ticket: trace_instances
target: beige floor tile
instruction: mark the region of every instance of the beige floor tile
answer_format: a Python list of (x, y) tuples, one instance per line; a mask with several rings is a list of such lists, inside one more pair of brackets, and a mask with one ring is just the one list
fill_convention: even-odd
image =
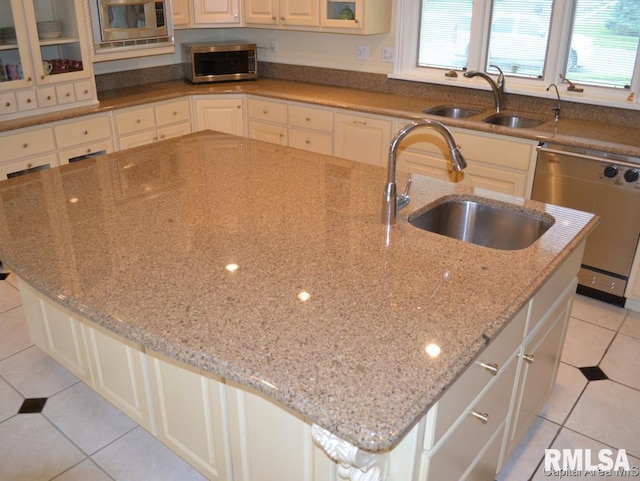
[[(83, 383), (77, 383), (48, 399), (42, 414), (46, 417), (87, 454), (91, 454), (104, 447), (118, 438), (135, 428), (137, 424), (94, 391)], [(91, 429), (85, 428), (91, 425)]]
[(2, 481), (48, 481), (54, 477), (80, 462), (86, 456), (66, 438), (40, 414), (20, 414), (0, 423), (0, 474)]
[(599, 301), (595, 299), (577, 294), (573, 304), (571, 316), (576, 318), (585, 321), (613, 330), (618, 330), (624, 319), (627, 311), (617, 306)]
[(609, 378), (631, 387), (640, 390), (640, 339), (619, 333), (613, 341), (603, 360), (600, 364), (600, 367)]
[(640, 391), (619, 384), (610, 380), (602, 380), (590, 382), (571, 413), (566, 423), (566, 427), (610, 446), (620, 449), (626, 449), (629, 454), (640, 458), (640, 416), (637, 411), (640, 404)]
[(33, 345), (30, 338), (22, 305), (0, 313), (0, 360), (4, 359), (11, 355), (16, 353)]
[(640, 313), (631, 311), (630, 310), (623, 324), (620, 329), (620, 332), (625, 334), (636, 338), (640, 338)]
[(112, 479), (101, 469), (95, 464), (91, 460), (87, 459), (52, 480), (53, 481), (112, 481)]
[(0, 362), (0, 374), (26, 398), (41, 397), (48, 397), (78, 382), (78, 378), (71, 373), (44, 353), (36, 346), (32, 346)]
[(561, 359), (562, 361), (575, 367), (595, 366), (601, 361), (616, 332), (572, 317), (569, 322), (566, 338), (563, 349)]
[(204, 481), (204, 477), (142, 428), (138, 427), (124, 436), (92, 456), (93, 461), (117, 481)]
[(0, 313), (7, 311), (21, 305), (21, 300), (19, 292), (16, 288), (7, 282), (0, 282)]
[[(24, 398), (12, 387), (0, 377), (0, 422), (1, 422), (17, 414), (24, 400)], [(1, 443), (4, 440), (0, 440)]]

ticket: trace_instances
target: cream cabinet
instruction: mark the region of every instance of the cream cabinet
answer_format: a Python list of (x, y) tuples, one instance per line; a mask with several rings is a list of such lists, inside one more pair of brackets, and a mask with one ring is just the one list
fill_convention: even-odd
[(59, 150), (58, 157), (60, 165), (90, 157), (109, 153), (114, 151), (112, 137), (111, 118), (109, 114), (97, 114), (99, 115), (85, 117), (80, 120), (75, 120), (57, 123), (54, 127), (54, 131), (57, 145)]
[(3, 40), (0, 49), (0, 120), (27, 116), (32, 114), (49, 112), (66, 108), (98, 104), (91, 61), (89, 56), (85, 21), (86, 5), (80, 0), (0, 0), (0, 10), (3, 14), (0, 20), (0, 25), (3, 29)]
[(386, 166), (387, 164), (393, 121), (389, 118), (371, 115), (353, 113), (344, 111), (334, 113), (334, 145), (333, 156), (380, 166)]
[(172, 0), (172, 15), (173, 25), (175, 29), (199, 28), (216, 28), (237, 27), (242, 25), (241, 5), (240, 0), (197, 0), (193, 1), (185, 0)]
[(191, 122), (190, 103), (187, 98), (174, 100), (125, 109), (115, 112), (115, 120), (120, 150), (148, 144), (153, 142), (191, 133)]
[(272, 28), (311, 27), (318, 27), (320, 23), (319, 20), (319, 0), (247, 0), (245, 6), (245, 21), (248, 26), (257, 25), (261, 27), (268, 26)]
[(333, 151), (333, 111), (325, 108), (303, 104), (290, 104), (288, 109), (289, 127), (289, 146), (292, 147), (327, 155), (331, 155)]
[[(454, 172), (450, 165), (448, 149), (442, 136), (432, 129), (417, 129), (407, 135), (400, 145), (398, 152), (398, 170), (420, 174), (454, 182), (459, 182), (477, 187), (522, 197), (530, 197), (534, 175), (537, 142), (530, 140), (511, 137), (450, 127), (455, 140), (460, 147), (467, 161), (467, 168), (461, 172)], [(398, 130), (405, 125), (407, 121), (399, 121)]]
[(240, 95), (230, 95), (220, 96), (214, 95), (212, 96), (197, 96), (194, 98), (195, 126), (195, 131), (210, 130), (241, 136), (245, 136), (244, 119), (244, 96)]
[(288, 104), (285, 102), (268, 100), (249, 97), (247, 101), (248, 119), (249, 132), (248, 133), (249, 138), (264, 141), (281, 145), (288, 145), (288, 140), (287, 136), (288, 128)]
[(53, 167), (58, 165), (53, 127), (47, 127), (29, 128), (0, 135), (0, 145), (2, 145), (2, 159), (0, 163), (0, 180), (47, 168)]

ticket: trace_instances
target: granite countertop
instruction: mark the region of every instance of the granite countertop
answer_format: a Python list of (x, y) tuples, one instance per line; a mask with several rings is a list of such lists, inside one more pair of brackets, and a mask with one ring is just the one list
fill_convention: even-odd
[[(331, 107), (342, 108), (373, 114), (403, 118), (410, 120), (429, 117), (451, 126), (542, 141), (549, 141), (576, 147), (604, 150), (624, 155), (640, 156), (640, 138), (637, 128), (605, 122), (567, 119), (562, 118), (556, 125), (548, 114), (545, 118), (536, 112), (517, 112), (525, 115), (546, 120), (541, 126), (529, 129), (516, 129), (487, 124), (480, 120), (494, 111), (490, 106), (484, 106), (483, 113), (464, 119), (451, 119), (423, 114), (423, 110), (443, 103), (450, 104), (456, 102), (432, 100), (420, 97), (298, 82), (266, 78), (250, 81), (193, 85), (183, 80), (160, 82), (140, 86), (107, 91), (100, 94), (100, 103), (96, 106), (65, 110), (53, 113), (0, 122), (0, 132), (102, 112), (191, 95), (252, 94), (277, 99), (296, 101)], [(513, 113), (506, 109), (503, 113)]]
[[(202, 132), (27, 175), (0, 183), (0, 257), (15, 274), (49, 297), (90, 320), (149, 349), (258, 390), (355, 445), (372, 452), (392, 448), (528, 300), (598, 223), (594, 215), (413, 175), (412, 200), (388, 233), (381, 221), (381, 204), (387, 169), (228, 135)], [(522, 250), (504, 251), (480, 247), (417, 229), (406, 222), (408, 213), (453, 193), (486, 197), (552, 215), (556, 222), (536, 243)], [(441, 345), (441, 354), (433, 359), (424, 352), (426, 344)], [(403, 187), (408, 175), (398, 174), (398, 184)], [(304, 291), (311, 297), (305, 301), (298, 296)], [(225, 268), (236, 263), (235, 272)]]

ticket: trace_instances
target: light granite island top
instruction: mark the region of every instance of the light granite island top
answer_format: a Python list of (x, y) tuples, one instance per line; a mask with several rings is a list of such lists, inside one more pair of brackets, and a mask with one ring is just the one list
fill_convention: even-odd
[[(149, 349), (258, 390), (356, 446), (374, 452), (392, 448), (593, 229), (598, 220), (593, 215), (452, 184), (414, 175), (411, 202), (388, 233), (381, 221), (382, 193), (386, 178), (386, 169), (228, 135), (203, 132), (31, 174), (0, 183), (0, 258), (16, 275), (56, 302), (94, 322)], [(536, 243), (522, 250), (502, 251), (472, 245), (415, 228), (407, 223), (408, 214), (450, 193), (473, 194), (543, 211), (555, 218), (555, 223)], [(442, 347), (439, 357), (427, 356), (424, 346), (434, 343)], [(402, 188), (408, 176), (399, 173), (398, 185)]]

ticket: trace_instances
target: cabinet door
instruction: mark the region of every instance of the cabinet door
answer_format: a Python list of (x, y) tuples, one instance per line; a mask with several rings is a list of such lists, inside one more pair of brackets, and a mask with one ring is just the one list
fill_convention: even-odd
[(336, 465), (313, 441), (310, 425), (290, 410), (276, 404), (257, 393), (252, 392), (227, 381), (227, 402), (229, 414), (230, 439), (233, 456), (233, 467), (234, 479), (241, 481), (262, 481), (285, 480), (314, 481), (329, 481), (338, 479), (336, 471)]
[(190, 24), (189, 3), (191, 3), (187, 0), (171, 0), (172, 6), (172, 17), (174, 28), (178, 29), (183, 28), (188, 28)]
[(196, 0), (194, 3), (194, 24), (200, 24), (211, 25), (222, 24), (226, 26), (230, 24), (241, 24), (241, 19), (239, 13), (239, 0)]
[(192, 465), (210, 480), (231, 480), (231, 455), (228, 440), (229, 435), (226, 420), (225, 385), (221, 380), (205, 377), (189, 366), (179, 366), (176, 362), (154, 354), (148, 355), (153, 395), (157, 409), (156, 418), (158, 429), (158, 438)]
[(340, 113), (335, 113), (334, 118), (334, 156), (375, 165), (383, 166), (387, 164), (388, 153), (391, 140), (391, 120), (382, 118)]
[(125, 340), (117, 338), (111, 334), (95, 328), (84, 326), (85, 334), (91, 355), (90, 361), (93, 387), (99, 393), (136, 422), (155, 435), (155, 421), (152, 417), (153, 413), (148, 379), (144, 374), (146, 367), (145, 355), (141, 351), (139, 347), (131, 345)]
[(164, 140), (173, 138), (177, 137), (191, 133), (191, 123), (180, 123), (182, 124), (173, 125), (157, 129), (158, 130), (157, 140)]
[(242, 98), (216, 98), (212, 99), (200, 98), (196, 98), (195, 102), (196, 118), (196, 131), (200, 131), (208, 129), (240, 136), (244, 136), (243, 102)]
[(280, 0), (280, 19), (283, 26), (319, 26), (319, 0)]
[(190, 122), (191, 115), (190, 112), (189, 99), (182, 99), (180, 100), (156, 104), (155, 108), (156, 124), (159, 127), (177, 123)]
[(553, 390), (554, 386), (568, 319), (577, 281), (573, 281), (567, 288), (559, 300), (550, 310), (546, 319), (540, 328), (525, 345), (522, 354), (522, 372), (513, 416), (510, 436), (507, 440), (507, 455), (524, 436)]
[(140, 146), (147, 145), (154, 142), (158, 140), (157, 130), (153, 129), (137, 134), (124, 136), (119, 138), (120, 150), (123, 150)]
[(247, 0), (245, 4), (245, 20), (247, 24), (271, 25), (275, 26), (279, 24), (279, 4), (278, 0)]
[(471, 162), (463, 172), (458, 173), (457, 177), (461, 183), (472, 186), (521, 197), (524, 197), (526, 193), (527, 175), (525, 172), (514, 172), (502, 170), (498, 168), (479, 164), (474, 164)]

